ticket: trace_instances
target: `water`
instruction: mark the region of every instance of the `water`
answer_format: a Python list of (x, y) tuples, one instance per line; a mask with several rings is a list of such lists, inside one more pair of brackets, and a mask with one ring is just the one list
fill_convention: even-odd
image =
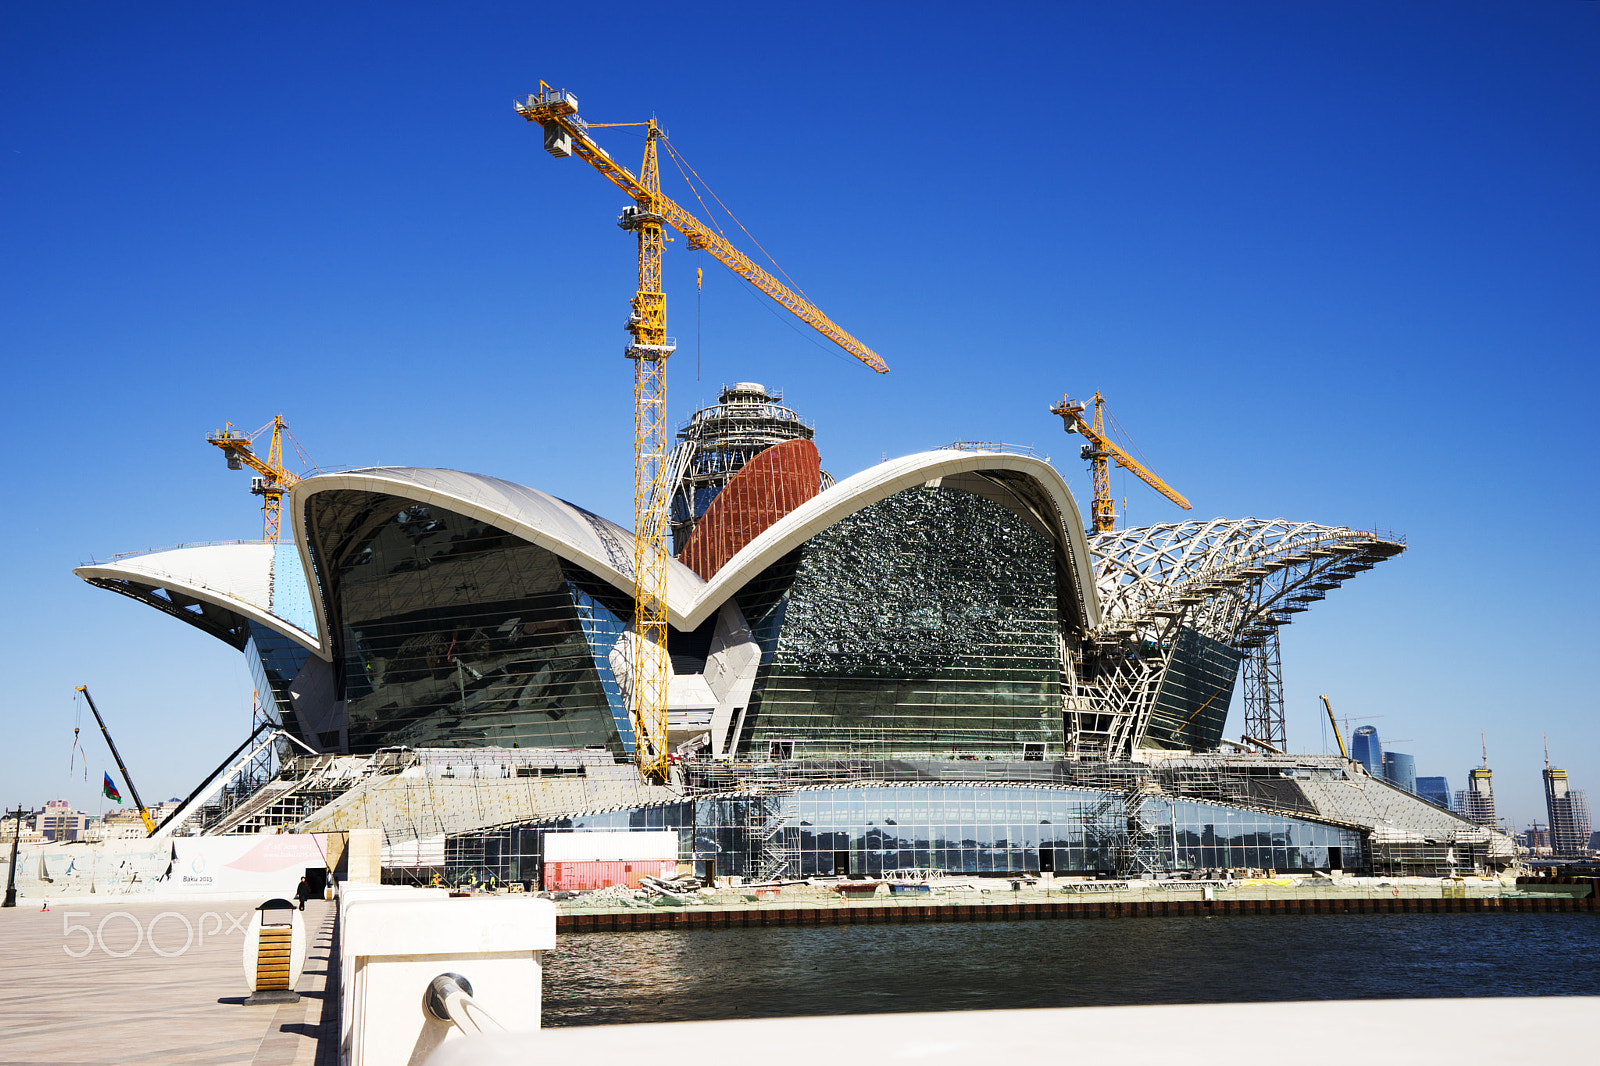
[(1469, 996), (1600, 995), (1600, 917), (1586, 915), (1460, 915), (1281, 916), (754, 929), (566, 935), (546, 958), (543, 1024), (552, 1026), (834, 1014), (1174, 1003)]

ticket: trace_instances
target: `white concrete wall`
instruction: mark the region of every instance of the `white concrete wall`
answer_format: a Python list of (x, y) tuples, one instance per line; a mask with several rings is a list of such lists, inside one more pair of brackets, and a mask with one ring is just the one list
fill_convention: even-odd
[(340, 970), (343, 978), (341, 1000), (341, 1058), (345, 1066), (405, 1066), (422, 1063), (439, 1046), (462, 1038), (459, 1029), (428, 1014), (424, 996), (433, 979), (448, 972), (466, 978), (478, 1007), (508, 1032), (527, 1032), (540, 1028), (543, 953), (555, 945), (555, 907), (550, 901), (528, 897), (450, 899), (444, 891), (345, 883), (341, 888)]

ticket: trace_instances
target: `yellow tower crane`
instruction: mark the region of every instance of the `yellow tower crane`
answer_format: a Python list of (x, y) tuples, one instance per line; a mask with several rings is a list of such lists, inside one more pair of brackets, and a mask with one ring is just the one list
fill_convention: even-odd
[[(589, 124), (579, 117), (576, 97), (541, 81), (539, 92), (513, 104), (520, 115), (543, 128), (545, 151), (559, 159), (578, 155), (634, 200), (619, 218), (619, 227), (636, 234), (638, 249), (637, 288), (627, 326), (633, 338), (624, 355), (634, 363), (635, 460), (634, 489), (636, 603), (629, 701), (640, 768), (650, 780), (665, 781), (669, 765), (667, 746), (667, 696), (671, 667), (667, 652), (666, 581), (669, 554), (666, 543), (669, 499), (655, 487), (668, 442), (665, 412), (665, 366), (676, 345), (666, 332), (666, 301), (660, 280), (665, 225), (683, 234), (690, 249), (704, 249), (845, 350), (882, 374), (889, 367), (871, 350), (733, 246), (724, 237), (661, 193), (657, 144), (666, 139), (657, 122)], [(589, 136), (591, 127), (624, 125), (645, 127), (644, 159), (638, 176), (617, 162)]]
[[(214, 431), (206, 441), (224, 451), (229, 469), (238, 470), (247, 465), (260, 475), (252, 479), (251, 492), (263, 497), (264, 523), (264, 540), (274, 544), (279, 543), (281, 520), (282, 498), (301, 478), (283, 466), (283, 445), (285, 437), (292, 442), (304, 465), (312, 466), (290, 433), (281, 414), (251, 434), (245, 435), (235, 431), (232, 423), (227, 423), (223, 430)], [(254, 441), (271, 430), (267, 454), (264, 459), (254, 451)]]
[(1324, 705), (1343, 759), (1349, 760), (1350, 757), (1341, 735), (1331, 707), (1331, 703), (1328, 695), (1319, 696)]
[(1050, 412), (1062, 417), (1066, 433), (1078, 432), (1087, 440), (1081, 451), (1081, 457), (1091, 463), (1094, 481), (1093, 518), (1093, 533), (1113, 532), (1117, 523), (1109, 482), (1109, 462), (1113, 460), (1185, 510), (1193, 509), (1189, 501), (1129, 455), (1106, 435), (1104, 416), (1104, 399), (1098, 391), (1092, 398), (1093, 409), (1092, 424), (1082, 416), (1090, 404), (1064, 397), (1062, 403), (1052, 407)]

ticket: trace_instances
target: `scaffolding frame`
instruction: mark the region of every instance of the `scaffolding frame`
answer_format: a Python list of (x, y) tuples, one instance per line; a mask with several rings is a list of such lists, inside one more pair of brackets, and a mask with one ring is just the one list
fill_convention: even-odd
[(1279, 630), (1273, 627), (1259, 645), (1248, 651), (1242, 661), (1245, 739), (1253, 739), (1287, 752), (1286, 727)]

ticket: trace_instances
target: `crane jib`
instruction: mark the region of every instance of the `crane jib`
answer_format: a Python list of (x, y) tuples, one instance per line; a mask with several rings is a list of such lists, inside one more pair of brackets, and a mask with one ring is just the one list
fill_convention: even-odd
[(644, 208), (654, 208), (695, 247), (703, 248), (850, 354), (882, 374), (890, 371), (886, 363), (873, 351), (835, 323), (809, 301), (796, 294), (678, 204), (658, 192), (653, 194), (632, 171), (611, 158), (576, 121), (576, 107), (565, 93), (549, 93), (550, 102), (537, 105), (517, 104), (517, 110), (527, 121), (539, 123), (549, 134), (553, 127), (564, 134), (571, 153), (585, 160)]

